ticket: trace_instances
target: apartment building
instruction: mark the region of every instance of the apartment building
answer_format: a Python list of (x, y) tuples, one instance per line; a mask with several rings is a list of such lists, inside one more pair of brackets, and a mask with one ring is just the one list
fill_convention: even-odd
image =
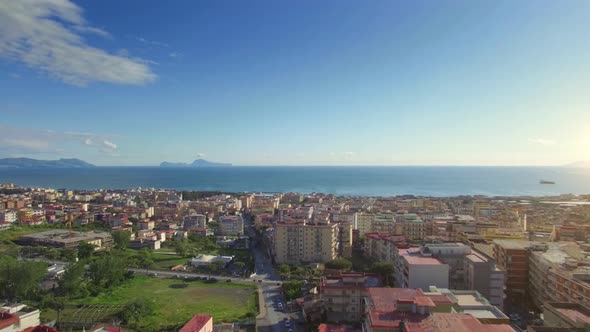
[(363, 299), (367, 294), (367, 289), (371, 287), (378, 287), (382, 286), (378, 277), (372, 274), (356, 273), (344, 273), (342, 274), (321, 278), (319, 287), (320, 301), (324, 303), (328, 321), (340, 321), (353, 322), (360, 321), (363, 313), (363, 307), (362, 305)]
[(137, 229), (140, 230), (153, 230), (155, 227), (155, 222), (150, 220), (142, 220), (137, 222)]
[(568, 224), (570, 225), (554, 225), (553, 230), (551, 234), (551, 241), (587, 241), (590, 237), (590, 225)]
[(465, 289), (477, 291), (487, 298), (491, 304), (501, 309), (503, 309), (504, 301), (505, 272), (497, 267), (494, 260), (489, 256), (481, 252), (474, 250), (472, 250), (470, 254), (466, 255), (464, 260), (465, 264), (464, 271), (465, 285)]
[(202, 214), (193, 213), (191, 214), (183, 217), (183, 229), (185, 230), (198, 229), (202, 229), (206, 228), (207, 222), (207, 218), (206, 216)]
[(338, 257), (338, 245), (339, 229), (338, 224), (327, 222), (322, 224), (316, 223), (311, 223), (306, 220), (292, 220), (294, 221), (277, 222), (274, 229), (273, 248), (274, 259), (277, 264), (299, 264), (305, 262), (328, 262)]
[(448, 288), (457, 289), (465, 289), (466, 285), (465, 276), (465, 257), (471, 253), (471, 248), (463, 243), (426, 243), (419, 249), (422, 256), (431, 256), (440, 259), (441, 261), (449, 266), (449, 272), (448, 276), (449, 284)]
[(356, 214), (357, 222), (357, 227), (360, 238), (364, 238), (365, 234), (368, 233), (372, 232), (372, 223), (375, 217), (374, 213), (361, 212)]
[(412, 288), (427, 289), (431, 286), (436, 286), (440, 288), (448, 288), (449, 280), (449, 265), (436, 258), (429, 255), (423, 255), (419, 248), (411, 248), (407, 249), (398, 249), (394, 251), (395, 282), (397, 287), (406, 288)]
[(590, 308), (579, 303), (571, 302), (547, 302), (543, 308), (544, 322), (544, 327), (528, 329), (533, 332), (583, 332), (590, 330)]
[(343, 223), (338, 223), (338, 257), (352, 257), (353, 232), (353, 227), (351, 223), (345, 222), (341, 222)]
[(586, 253), (590, 249), (590, 245), (585, 244), (583, 245), (573, 242), (559, 242), (555, 243), (549, 243), (541, 245), (531, 246), (529, 261), (529, 276), (530, 292), (531, 298), (537, 307), (542, 308), (547, 301), (554, 302), (572, 302), (579, 303), (585, 306), (590, 306), (590, 260), (586, 257)]
[(528, 294), (529, 256), (529, 248), (532, 244), (532, 242), (521, 240), (495, 240), (493, 250), (494, 258), (498, 267), (505, 271), (505, 292), (508, 297), (512, 298), (521, 297)]
[(17, 215), (16, 211), (6, 210), (2, 212), (0, 212), (0, 222), (5, 223), (15, 223), (17, 220)]
[(422, 332), (426, 331), (449, 332), (512, 332), (516, 331), (509, 325), (509, 319), (498, 309), (480, 300), (477, 295), (469, 294), (456, 294), (450, 291), (441, 292), (437, 290), (433, 292), (429, 291), (425, 292), (420, 289), (378, 288), (369, 288), (364, 300), (365, 318), (362, 323), (362, 332)]
[(244, 224), (243, 219), (241, 215), (230, 215), (228, 216), (223, 216), (219, 217), (218, 222), (219, 227), (218, 232), (219, 235), (228, 236), (240, 236), (244, 234)]
[(359, 237), (364, 237), (366, 233), (386, 233), (395, 234), (395, 215), (391, 213), (379, 213), (381, 214), (368, 213), (362, 212), (364, 213), (357, 213), (357, 226), (359, 233)]
[(398, 248), (408, 248), (407, 240), (405, 236), (400, 235), (396, 235), (373, 233), (367, 233), (365, 236), (363, 251), (364, 256), (375, 260), (393, 263), (394, 261), (394, 251)]
[(337, 213), (332, 213), (332, 221), (338, 223), (348, 223), (352, 225), (353, 229), (358, 229), (357, 218), (357, 214), (352, 212), (335, 212)]
[(426, 222), (416, 214), (412, 213), (406, 213), (404, 214), (396, 215), (396, 223), (395, 234), (400, 235), (406, 236), (408, 240), (413, 241), (422, 241), (428, 236), (432, 235), (432, 223)]
[(395, 229), (396, 223), (395, 218), (393, 214), (376, 214), (373, 219), (370, 229), (371, 232), (376, 233), (395, 234)]

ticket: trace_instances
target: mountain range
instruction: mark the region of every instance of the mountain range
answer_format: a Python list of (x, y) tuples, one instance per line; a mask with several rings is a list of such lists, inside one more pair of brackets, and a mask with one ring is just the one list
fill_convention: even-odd
[(159, 167), (185, 168), (194, 168), (215, 167), (228, 167), (233, 165), (230, 163), (222, 163), (212, 162), (202, 159), (198, 159), (196, 160), (195, 160), (191, 163), (186, 163), (162, 162)]
[(57, 160), (40, 160), (28, 158), (2, 158), (0, 161), (0, 167), (19, 168), (82, 168), (97, 167), (94, 165), (86, 162), (76, 158), (66, 159), (62, 158)]

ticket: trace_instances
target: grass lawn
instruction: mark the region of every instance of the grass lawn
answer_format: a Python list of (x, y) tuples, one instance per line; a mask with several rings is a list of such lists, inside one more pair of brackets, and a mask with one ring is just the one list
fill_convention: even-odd
[(28, 226), (14, 225), (9, 229), (0, 231), (0, 242), (11, 241), (16, 239), (24, 235), (51, 230), (58, 229), (58, 227), (46, 225), (32, 226)]
[(153, 257), (155, 268), (160, 269), (169, 269), (174, 266), (184, 264), (188, 262), (189, 258), (178, 256), (180, 255), (160, 254), (154, 251)]
[(97, 296), (80, 300), (76, 300), (74, 304), (125, 304), (137, 298), (143, 298), (155, 302), (156, 313), (146, 319), (146, 326), (167, 326), (185, 323), (194, 315), (200, 313), (213, 315), (215, 322), (228, 322), (255, 317), (257, 312), (256, 286), (250, 286), (226, 283), (219, 283), (211, 284), (198, 281), (185, 282), (173, 279), (152, 278), (141, 276), (136, 276), (121, 286)]

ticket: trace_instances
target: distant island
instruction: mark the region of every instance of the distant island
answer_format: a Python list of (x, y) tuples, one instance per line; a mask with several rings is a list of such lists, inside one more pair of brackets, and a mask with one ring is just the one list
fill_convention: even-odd
[(66, 159), (63, 158), (58, 160), (40, 160), (28, 158), (2, 158), (0, 161), (0, 168), (84, 168), (97, 167), (94, 165), (86, 162), (76, 158)]
[(166, 162), (162, 162), (159, 167), (178, 168), (194, 168), (217, 167), (228, 167), (233, 165), (230, 163), (222, 163), (212, 162), (202, 159), (198, 159), (196, 160), (195, 160), (191, 163), (182, 163)]

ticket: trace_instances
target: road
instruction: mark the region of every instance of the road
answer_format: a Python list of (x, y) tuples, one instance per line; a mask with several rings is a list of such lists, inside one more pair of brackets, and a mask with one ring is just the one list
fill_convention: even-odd
[[(284, 298), (282, 294), (281, 287), (276, 284), (280, 282), (273, 268), (271, 261), (259, 247), (252, 250), (256, 263), (256, 279), (262, 280), (261, 286), (264, 299), (264, 303), (266, 311), (266, 315), (257, 320), (257, 327), (260, 332), (277, 332), (304, 331), (304, 327), (297, 322), (302, 322), (295, 320), (296, 314), (285, 313), (284, 310), (286, 308)], [(285, 326), (285, 319), (289, 319), (290, 327)], [(279, 306), (283, 306), (281, 310)]]

